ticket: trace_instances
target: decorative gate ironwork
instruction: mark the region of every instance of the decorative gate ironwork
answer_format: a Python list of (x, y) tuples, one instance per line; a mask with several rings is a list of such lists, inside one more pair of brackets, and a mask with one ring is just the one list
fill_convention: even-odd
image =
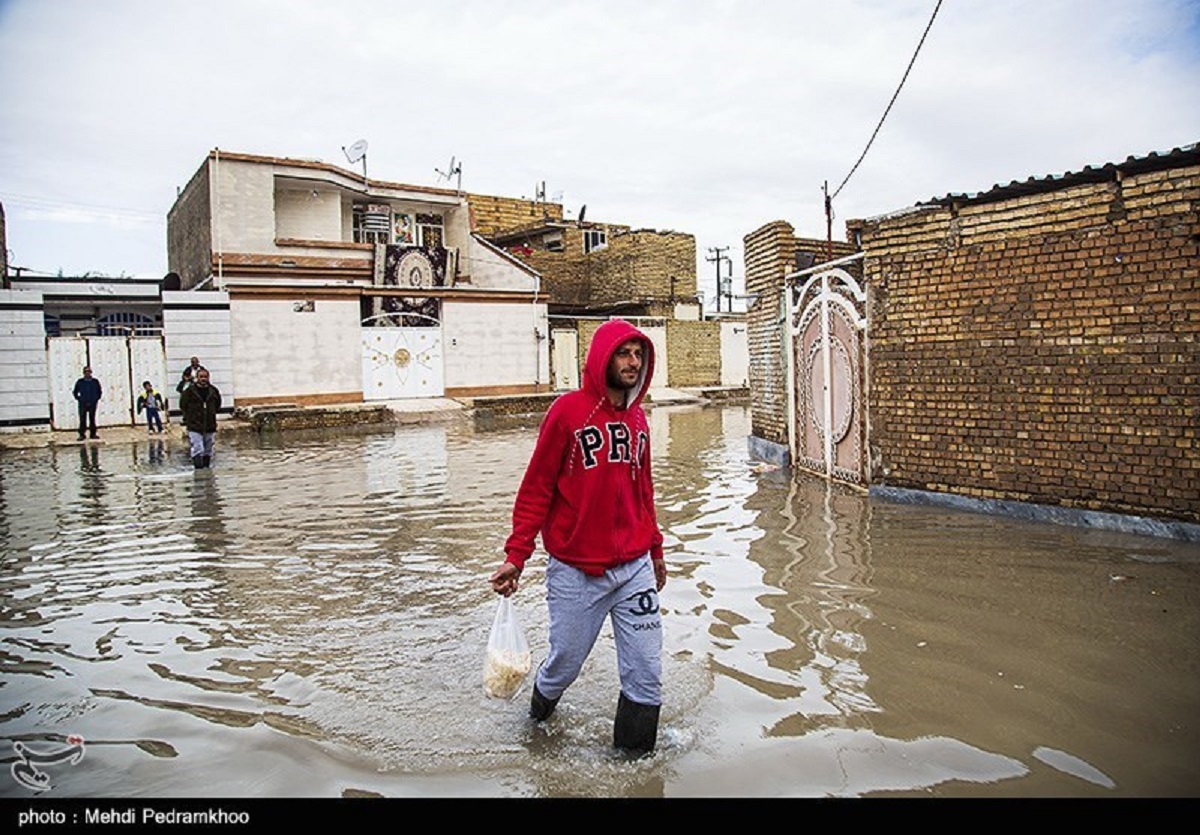
[(839, 481), (862, 484), (867, 480), (865, 400), (865, 373), (866, 291), (851, 274), (833, 264), (861, 258), (857, 255), (791, 275), (786, 294), (786, 335), (788, 370), (789, 439), (793, 464)]
[(364, 400), (370, 401), (444, 396), (444, 384), (442, 331), (438, 320), (410, 312), (402, 315), (410, 322), (419, 322), (424, 327), (367, 327), (372, 320), (390, 321), (394, 314), (368, 318), (361, 329)]

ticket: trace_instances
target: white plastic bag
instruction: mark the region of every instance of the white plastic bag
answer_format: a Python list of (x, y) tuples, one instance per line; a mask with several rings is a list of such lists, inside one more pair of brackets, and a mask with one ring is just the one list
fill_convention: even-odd
[(484, 691), (492, 698), (511, 699), (520, 689), (532, 668), (532, 657), (525, 635), (510, 597), (501, 596), (497, 607), (487, 646), (483, 670)]

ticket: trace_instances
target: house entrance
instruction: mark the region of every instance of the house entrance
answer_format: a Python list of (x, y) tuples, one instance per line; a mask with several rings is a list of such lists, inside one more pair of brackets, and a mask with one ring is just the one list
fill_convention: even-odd
[(866, 429), (864, 396), (865, 366), (866, 293), (857, 281), (845, 270), (824, 265), (788, 277), (796, 280), (786, 292), (789, 372), (789, 436), (792, 460), (797, 466), (840, 481), (861, 484), (867, 480)]
[(401, 315), (387, 314), (372, 316), (364, 320), (361, 332), (364, 401), (372, 401), (414, 398), (439, 397), (444, 395), (444, 369), (441, 322), (433, 316), (407, 312)]
[(551, 332), (551, 346), (554, 390), (559, 391), (576, 389), (580, 386), (578, 333), (575, 329), (553, 328)]
[(135, 403), (142, 391), (142, 381), (149, 380), (166, 401), (173, 390), (168, 385), (164, 343), (162, 337), (114, 336), (68, 336), (47, 338), (49, 388), (51, 399), (51, 425), (54, 430), (75, 430), (78, 425), (78, 408), (73, 396), (73, 388), (85, 365), (92, 367), (93, 377), (101, 382), (102, 394), (96, 417), (98, 427), (136, 425), (139, 419)]

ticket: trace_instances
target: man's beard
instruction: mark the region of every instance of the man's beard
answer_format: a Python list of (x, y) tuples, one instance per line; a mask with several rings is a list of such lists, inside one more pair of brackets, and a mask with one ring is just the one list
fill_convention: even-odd
[(641, 375), (639, 374), (634, 378), (632, 382), (626, 382), (624, 378), (617, 372), (610, 368), (607, 373), (607, 383), (610, 388), (621, 390), (631, 390), (636, 387)]

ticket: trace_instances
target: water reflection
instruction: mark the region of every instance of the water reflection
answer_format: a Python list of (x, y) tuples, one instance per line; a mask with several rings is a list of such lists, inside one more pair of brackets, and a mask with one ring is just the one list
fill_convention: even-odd
[[(612, 646), (599, 646), (551, 722), (535, 728), (524, 718), (524, 693), (512, 705), (483, 697), (480, 666), (494, 602), (485, 581), (501, 554), (515, 489), (533, 446), (535, 426), (519, 425), (485, 431), (457, 424), (222, 437), (213, 469), (194, 471), (178, 438), (0, 453), (0, 700), (0, 746), (83, 735), (89, 747), (85, 760), (51, 775), (57, 796), (333, 796), (341, 794), (531, 796), (1191, 795), (1200, 794), (1198, 600), (1200, 557), (1194, 545), (868, 501), (862, 494), (753, 467), (746, 454), (749, 413), (742, 407), (658, 408), (651, 415), (659, 507), (672, 574), (663, 599), (667, 659), (661, 749), (647, 761), (627, 763), (609, 749), (618, 682)], [(544, 555), (534, 555), (517, 601), (536, 657), (545, 653)], [(28, 796), (28, 790), (0, 777), (0, 796)]]

